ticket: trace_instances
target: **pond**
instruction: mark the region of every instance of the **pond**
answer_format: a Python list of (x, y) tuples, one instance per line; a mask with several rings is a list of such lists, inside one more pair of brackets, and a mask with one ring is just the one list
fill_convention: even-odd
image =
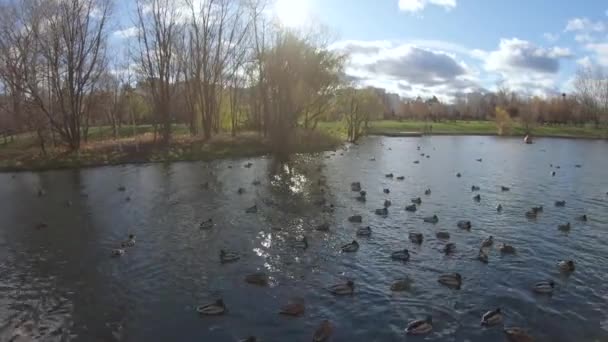
[[(329, 319), (334, 327), (332, 341), (503, 341), (502, 327), (481, 328), (481, 314), (499, 306), (504, 314), (504, 325), (525, 327), (538, 341), (608, 341), (608, 142), (539, 138), (532, 146), (513, 138), (436, 136), (419, 138), (370, 137), (342, 150), (322, 154), (293, 156), (289, 162), (280, 162), (268, 157), (210, 162), (136, 165), (0, 175), (0, 340), (32, 341), (237, 341), (253, 334), (263, 341), (309, 341), (322, 320)], [(433, 331), (425, 337), (407, 337), (403, 331), (409, 321), (432, 315)], [(223, 316), (205, 317), (196, 313), (197, 306), (222, 298), (228, 310)], [(279, 308), (291, 301), (304, 301), (307, 311), (297, 318), (278, 315)], [(439, 274), (456, 271), (462, 275), (462, 289), (450, 289), (437, 282)], [(353, 296), (333, 296), (326, 288), (350, 279), (356, 284)], [(552, 279), (556, 285), (553, 295), (537, 295), (530, 290), (535, 282)], [(262, 271), (270, 277), (268, 287), (245, 283), (245, 275)], [(132, 233), (137, 244), (115, 259), (110, 252)], [(489, 263), (477, 261), (479, 245), (491, 234), (495, 245), (487, 249)], [(438, 231), (447, 231), (456, 250), (448, 256), (441, 251), (446, 242), (435, 237)], [(574, 259), (577, 269), (569, 275), (560, 272), (555, 262), (562, 259)], [(413, 281), (409, 291), (395, 292), (389, 288), (396, 279), (407, 277)], [(219, 249), (240, 253), (240, 259), (232, 263), (219, 263)], [(367, 194), (367, 202), (357, 201), (350, 185), (358, 180)], [(406, 248), (411, 252), (409, 262), (391, 260), (391, 253)], [(361, 248), (355, 253), (341, 253), (340, 247), (356, 238)], [(495, 247), (504, 242), (516, 247), (515, 255), (502, 255)], [(525, 211), (541, 204), (545, 209), (533, 220), (526, 218)], [(416, 213), (403, 210), (413, 197), (422, 197)], [(421, 232), (425, 239), (420, 246), (409, 241), (408, 233)], [(355, 237), (357, 227), (371, 226), (371, 237)], [(374, 215), (387, 198), (392, 202), (386, 216)], [(458, 220), (471, 220), (470, 232), (455, 226)], [(303, 235), (308, 239), (308, 249), (295, 248)], [(361, 214), (363, 223), (349, 223), (348, 216)], [(211, 229), (199, 229), (200, 222), (213, 218)], [(557, 226), (571, 222), (570, 233), (559, 232)], [(438, 215), (437, 224), (423, 222), (422, 217)], [(324, 222), (331, 226), (327, 232), (314, 230)], [(553, 205), (558, 199), (567, 201), (563, 208)], [(257, 214), (244, 211), (256, 203)], [(586, 223), (575, 219), (586, 213)]]

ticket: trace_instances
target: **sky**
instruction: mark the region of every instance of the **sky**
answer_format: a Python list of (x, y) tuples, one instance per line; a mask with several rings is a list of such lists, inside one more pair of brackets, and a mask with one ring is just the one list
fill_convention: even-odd
[[(608, 67), (608, 1), (604, 0), (393, 0), (273, 0), (271, 8), (285, 26), (302, 29), (308, 25), (325, 25), (332, 35), (331, 50), (350, 54), (345, 70), (349, 79), (359, 85), (380, 87), (408, 98), (419, 96), (426, 98), (434, 95), (445, 101), (451, 101), (460, 94), (477, 91), (494, 91), (502, 87), (525, 94), (543, 96), (573, 91), (573, 81), (578, 68), (595, 66)], [(122, 20), (114, 35), (114, 40), (135, 33), (127, 20)]]

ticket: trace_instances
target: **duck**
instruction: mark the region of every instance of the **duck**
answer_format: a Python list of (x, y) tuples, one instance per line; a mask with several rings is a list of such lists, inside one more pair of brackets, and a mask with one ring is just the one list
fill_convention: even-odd
[(553, 170), (551, 173), (551, 176), (555, 176), (556, 174), (555, 170), (554, 172)]
[(580, 221), (586, 222), (588, 219), (586, 214), (584, 214), (579, 216), (576, 218)]
[(330, 226), (329, 223), (324, 223), (317, 225), (315, 228), (316, 231), (323, 231), (325, 232), (330, 230)]
[(354, 292), (354, 282), (351, 280), (349, 280), (345, 283), (344, 283), (333, 285), (329, 288), (329, 290), (332, 294), (337, 295), (352, 295)]
[(391, 202), (391, 201), (387, 199), (387, 200), (384, 201), (384, 207), (386, 208), (390, 207), (392, 203)]
[(211, 229), (214, 225), (213, 219), (211, 218), (210, 218), (206, 220), (201, 222), (199, 226), (200, 229)]
[(480, 187), (475, 185), (474, 184), (471, 188), (472, 191), (479, 191), (480, 189)]
[(227, 263), (234, 262), (240, 259), (240, 257), (238, 253), (232, 252), (228, 252), (223, 249), (221, 249), (219, 255), (221, 264), (222, 263)]
[(241, 187), (239, 188), (238, 188), (237, 192), (240, 196), (240, 194), (244, 194), (245, 193), (245, 189)]
[(451, 253), (455, 252), (456, 248), (456, 247), (454, 243), (448, 243), (444, 246), (443, 251), (446, 255), (452, 254)]
[(353, 215), (348, 218), (348, 221), (352, 223), (361, 223), (362, 221), (362, 216), (360, 215)]
[(417, 198), (412, 198), (411, 200), (411, 204), (412, 203), (419, 205), (422, 203), (420, 202), (422, 202), (420, 197), (415, 197)]
[(461, 173), (457, 173), (456, 176), (456, 177), (460, 178), (462, 176)]
[(39, 223), (36, 225), (36, 229), (38, 230), (48, 228), (48, 224), (44, 223)]
[(481, 158), (476, 159), (477, 162), (482, 162), (483, 159)]
[(377, 158), (373, 157), (368, 160), (370, 161), (376, 161), (376, 159)]
[(246, 209), (245, 212), (248, 213), (257, 213), (258, 210), (257, 205), (253, 205), (253, 206)]
[(389, 194), (390, 193), (390, 189), (386, 188), (384, 188), (383, 191), (385, 194)]
[(306, 236), (303, 236), (302, 239), (298, 240), (294, 243), (294, 247), (300, 249), (304, 249), (304, 250), (308, 248), (308, 241)]
[(497, 209), (496, 207), (497, 212), (500, 212), (498, 213), (502, 212), (503, 208), (501, 204), (498, 204)]
[(361, 186), (360, 182), (355, 182), (351, 183), (351, 190), (355, 192), (357, 192), (361, 191)]
[(393, 173), (388, 173), (390, 174), (386, 174), (385, 177), (388, 178), (393, 178), (394, 174), (393, 176)]
[(478, 202), (482, 199), (481, 198), (480, 194), (478, 194), (474, 196), (473, 199), (474, 200)]
[(421, 320), (417, 320), (410, 322), (405, 330), (407, 335), (421, 335), (426, 334), (432, 331), (432, 317), (428, 315), (425, 319)]
[(516, 250), (515, 249), (513, 246), (505, 243), (502, 243), (498, 248), (501, 253), (506, 254), (514, 254)]
[(431, 195), (431, 189), (429, 188), (427, 188), (424, 193), (426, 195)]
[(409, 240), (414, 243), (421, 244), (423, 241), (423, 234), (421, 233), (415, 232), (411, 232), (413, 233), (409, 233)]
[(268, 285), (268, 277), (265, 273), (261, 272), (256, 272), (258, 273), (253, 273), (246, 276), (244, 281), (250, 284), (261, 286), (265, 286)]
[(388, 214), (388, 210), (385, 206), (384, 208), (378, 209), (375, 210), (375, 214), (378, 215), (383, 216), (387, 216)]
[(341, 251), (344, 253), (354, 252), (358, 251), (359, 247), (358, 241), (354, 240), (352, 242), (341, 246)]
[(555, 283), (551, 280), (547, 281), (542, 281), (535, 283), (533, 287), (533, 291), (540, 294), (552, 294), (555, 286)]
[(575, 270), (575, 266), (574, 261), (570, 260), (562, 260), (558, 262), (558, 266), (561, 271), (564, 272), (572, 272)]
[(438, 217), (437, 215), (433, 215), (433, 216), (423, 218), (423, 221), (428, 223), (432, 223), (434, 224), (438, 223)]
[(247, 338), (239, 340), (239, 342), (257, 342), (257, 338), (254, 336), (248, 336)]
[(324, 320), (319, 326), (316, 330), (313, 335), (313, 342), (324, 342), (328, 341), (332, 334), (333, 330), (333, 328), (329, 320)]
[(280, 309), (279, 314), (284, 315), (298, 317), (296, 316), (301, 316), (305, 311), (305, 305), (302, 303), (289, 303), (284, 306)]
[(489, 237), (482, 241), (481, 247), (489, 247), (493, 245), (494, 239), (493, 241), (493, 236), (490, 235)]
[(510, 188), (505, 186), (501, 186), (501, 191), (506, 192), (506, 191), (510, 191)]
[(537, 218), (537, 212), (533, 210), (530, 210), (525, 213), (526, 218), (533, 219)]
[(457, 227), (461, 229), (470, 230), (472, 226), (471, 221), (465, 220), (461, 220), (457, 222)]
[(118, 187), (117, 190), (122, 192), (126, 191), (126, 187), (121, 185), (121, 186)]
[(203, 189), (208, 189), (209, 187), (209, 182), (204, 182), (206, 183), (203, 183), (199, 186)]
[(121, 256), (125, 254), (125, 249), (114, 249), (111, 251), (111, 255), (114, 257), (118, 257)]
[(398, 180), (403, 180), (406, 178), (403, 176), (399, 176), (395, 178)]
[(489, 259), (487, 254), (481, 249), (480, 249), (478, 253), (477, 259), (482, 262), (487, 264)]
[(447, 240), (450, 239), (450, 234), (447, 232), (440, 231), (442, 232), (436, 232), (436, 237), (439, 239)]
[(427, 160), (429, 157), (430, 159), (430, 155), (426, 155)]
[(258, 180), (254, 180), (252, 183), (252, 185), (257, 186), (261, 184), (261, 181)]
[(419, 164), (419, 160), (416, 160), (412, 162), (415, 164)]
[(392, 283), (390, 289), (393, 291), (397, 292), (409, 290), (411, 286), (412, 281), (408, 278), (403, 278), (405, 279), (398, 279)]
[(509, 341), (514, 342), (533, 342), (533, 338), (529, 335), (528, 335), (524, 329), (517, 327), (511, 327), (509, 328), (505, 328), (504, 331)]
[(558, 225), (558, 230), (565, 232), (571, 231), (570, 230), (571, 227), (570, 222), (568, 222), (565, 224)]
[(394, 260), (407, 261), (410, 259), (410, 255), (408, 250), (406, 249), (405, 249), (398, 251), (394, 252), (391, 254), (391, 258)]
[(498, 324), (502, 322), (502, 313), (500, 308), (495, 308), (497, 309), (486, 312), (482, 317), (481, 320), (481, 325), (484, 326), (493, 326)]
[(583, 166), (580, 164), (576, 164), (575, 166), (576, 168), (580, 168)]
[(133, 234), (129, 234), (128, 239), (124, 241), (121, 243), (121, 247), (131, 247), (135, 246), (135, 235)]
[(416, 204), (410, 204), (412, 205), (407, 205), (405, 208), (405, 210), (411, 212), (415, 212), (417, 209)]
[(538, 213), (543, 212), (543, 206), (538, 206), (536, 207), (532, 207), (531, 209), (534, 213)]
[(245, 164), (244, 167), (247, 168), (251, 168), (253, 164), (254, 163), (249, 162)]
[(372, 231), (370, 226), (365, 226), (367, 227), (361, 227), (357, 229), (356, 234), (358, 236), (370, 236)]
[(443, 274), (438, 278), (438, 282), (445, 286), (457, 289), (460, 289), (462, 282), (462, 278), (460, 274), (458, 273), (446, 273), (448, 274)]
[(566, 205), (566, 201), (564, 200), (560, 200), (562, 201), (555, 201), (555, 206), (558, 207), (564, 207)]
[(214, 302), (209, 304), (198, 306), (196, 309), (197, 312), (202, 315), (221, 315), (225, 313), (226, 311), (226, 307), (223, 301), (223, 299), (218, 299)]
[(425, 153), (420, 153), (420, 156), (424, 157), (425, 155)]
[(366, 202), (366, 193), (365, 191), (361, 191), (359, 196), (356, 197), (356, 200), (362, 202)]

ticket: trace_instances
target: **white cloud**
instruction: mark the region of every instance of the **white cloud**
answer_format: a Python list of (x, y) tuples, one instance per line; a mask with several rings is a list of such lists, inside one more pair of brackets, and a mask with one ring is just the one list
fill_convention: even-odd
[(577, 63), (578, 64), (585, 68), (590, 68), (592, 65), (593, 64), (590, 57), (588, 56), (584, 56), (586, 57), (581, 58), (576, 61)]
[(137, 35), (139, 31), (137, 27), (133, 26), (133, 27), (126, 28), (121, 30), (114, 31), (113, 34), (116, 37), (120, 39), (124, 39), (133, 37), (137, 36)]
[(401, 11), (413, 12), (417, 12), (422, 10), (428, 5), (434, 5), (442, 7), (448, 10), (456, 7), (456, 0), (399, 0), (398, 5)]
[(564, 31), (568, 32), (571, 31), (582, 31), (587, 32), (591, 31), (600, 32), (604, 31), (606, 27), (605, 27), (604, 23), (600, 22), (594, 22), (587, 18), (574, 18), (569, 20), (568, 21), (566, 27)]
[(592, 42), (594, 39), (592, 36), (587, 33), (581, 33), (583, 34), (579, 34), (575, 35), (575, 41), (582, 43)]
[(544, 33), (543, 36), (547, 41), (552, 43), (557, 41), (558, 40), (559, 40), (560, 35), (556, 33)]
[(597, 43), (595, 44), (588, 44), (587, 43), (586, 48), (594, 53), (595, 53), (595, 59), (600, 65), (604, 66), (608, 66), (608, 43)]

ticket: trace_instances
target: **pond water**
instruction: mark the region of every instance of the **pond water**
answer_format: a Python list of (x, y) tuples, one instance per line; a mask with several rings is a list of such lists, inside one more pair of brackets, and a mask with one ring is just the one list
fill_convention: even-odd
[[(505, 325), (525, 327), (539, 341), (608, 341), (608, 142), (539, 138), (534, 145), (524, 145), (520, 139), (489, 137), (441, 137), (413, 138), (371, 138), (334, 153), (295, 156), (285, 164), (268, 157), (213, 162), (136, 165), (35, 173), (0, 174), (0, 341), (237, 341), (253, 334), (263, 341), (310, 341), (317, 326), (326, 318), (335, 326), (332, 341), (503, 341), (502, 328), (480, 328), (480, 315), (491, 309), (502, 307)], [(409, 320), (433, 315), (434, 331), (425, 337), (407, 337), (403, 331)], [(219, 298), (223, 298), (229, 312), (219, 317), (200, 317), (194, 308)], [(305, 301), (306, 313), (300, 318), (278, 316), (279, 308), (293, 299)], [(464, 279), (461, 290), (448, 289), (437, 282), (439, 274), (458, 271)], [(327, 286), (353, 279), (355, 294), (337, 298), (327, 291)], [(556, 286), (553, 296), (535, 296), (530, 287), (538, 280), (554, 279)], [(475, 260), (481, 241), (491, 234), (497, 242), (489, 251), (488, 265)], [(112, 258), (109, 252), (132, 232), (138, 240), (122, 257)], [(268, 287), (246, 284), (244, 276), (256, 272), (265, 272), (271, 279)], [(457, 251), (447, 256), (440, 252), (445, 243), (434, 236), (439, 231), (448, 231)], [(413, 280), (411, 291), (391, 292), (390, 283), (405, 276)], [(569, 276), (560, 273), (555, 263), (561, 259), (574, 259), (577, 269)], [(219, 249), (238, 252), (242, 256), (236, 263), (220, 264)], [(359, 180), (367, 194), (367, 203), (357, 202), (349, 184)], [(412, 258), (406, 263), (391, 260), (390, 253), (407, 247)], [(361, 246), (357, 253), (340, 253), (340, 246), (356, 238)], [(501, 255), (495, 246), (502, 241), (514, 245), (516, 255)], [(525, 218), (525, 212), (538, 204), (545, 208), (535, 221)], [(416, 213), (403, 210), (413, 196), (423, 198)], [(415, 230), (425, 235), (420, 247), (408, 241), (408, 233)], [(387, 198), (393, 202), (386, 217), (373, 214)], [(370, 225), (373, 231), (371, 237), (355, 237), (356, 228)], [(308, 250), (294, 249), (294, 241), (305, 235), (309, 241)], [(323, 198), (336, 207), (333, 213), (323, 212), (318, 202)], [(211, 217), (216, 225), (209, 230), (199, 230), (199, 223)], [(471, 231), (457, 229), (457, 220), (472, 220)], [(422, 217), (437, 214), (438, 224), (423, 223)], [(558, 224), (572, 223), (569, 235), (557, 230)], [(354, 213), (364, 216), (361, 224), (347, 222)], [(315, 225), (330, 223), (330, 232), (315, 231)], [(259, 209), (255, 215), (244, 211), (255, 203)], [(554, 207), (555, 200), (566, 200), (566, 207)], [(589, 217), (586, 223), (575, 219), (584, 213)], [(472, 184), (481, 187), (479, 192), (471, 192)], [(324, 187), (318, 184), (322, 175), (326, 180)], [(475, 194), (481, 194), (480, 202), (472, 200)], [(502, 214), (495, 211), (498, 204), (503, 206)], [(433, 194), (423, 194), (428, 186)], [(500, 186), (511, 187), (504, 193)]]

